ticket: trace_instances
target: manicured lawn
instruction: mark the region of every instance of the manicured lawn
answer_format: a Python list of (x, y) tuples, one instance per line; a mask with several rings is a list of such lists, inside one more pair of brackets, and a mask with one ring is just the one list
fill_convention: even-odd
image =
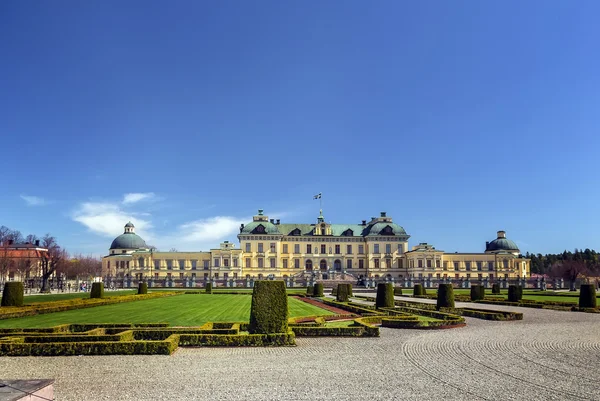
[[(164, 322), (169, 323), (173, 326), (198, 326), (210, 321), (214, 322), (225, 321), (248, 321), (250, 312), (251, 296), (242, 295), (214, 294), (198, 294), (196, 295), (181, 295), (170, 297), (95, 307), (13, 319), (0, 320), (0, 328), (15, 327), (48, 327), (68, 323), (151, 323)], [(333, 313), (288, 296), (290, 317), (331, 315)]]
[[(42, 302), (47, 302), (67, 300), (71, 299), (86, 298), (90, 298), (90, 292), (74, 292), (70, 293), (48, 294), (32, 295), (24, 297), (24, 304), (30, 304)], [(105, 291), (105, 296), (114, 296), (131, 295), (137, 293), (137, 289), (133, 290)]]

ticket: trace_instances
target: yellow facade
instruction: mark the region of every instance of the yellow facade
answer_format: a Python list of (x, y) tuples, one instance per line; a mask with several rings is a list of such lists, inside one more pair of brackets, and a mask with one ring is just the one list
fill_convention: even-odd
[(463, 279), (528, 278), (530, 273), (530, 261), (522, 257), (514, 242), (507, 240), (504, 232), (499, 230), (497, 239), (486, 244), (486, 251), (482, 253), (445, 253), (424, 242), (408, 250), (409, 235), (384, 212), (368, 221), (364, 220), (359, 224), (347, 224), (343, 225), (327, 223), (321, 214), (314, 224), (283, 224), (278, 220), (270, 219), (260, 210), (251, 223), (241, 225), (238, 237), (240, 248), (229, 242), (223, 242), (219, 248), (203, 252), (160, 252), (141, 247), (143, 240), (136, 235), (132, 224), (128, 223), (124, 234), (113, 241), (109, 255), (103, 258), (104, 273), (113, 276), (140, 279), (152, 278), (161, 280), (165, 278), (207, 280), (211, 277), (218, 280), (273, 277), (277, 278), (298, 277), (325, 279), (393, 278), (397, 280), (412, 278)]

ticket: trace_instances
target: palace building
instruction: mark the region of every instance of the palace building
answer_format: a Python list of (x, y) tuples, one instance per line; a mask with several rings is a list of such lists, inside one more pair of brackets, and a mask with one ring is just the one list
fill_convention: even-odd
[(228, 241), (222, 242), (218, 248), (197, 252), (163, 252), (150, 249), (142, 238), (135, 233), (134, 225), (130, 222), (125, 225), (124, 233), (113, 240), (108, 255), (103, 258), (103, 269), (111, 276), (140, 279), (186, 279), (207, 280), (211, 277), (218, 280), (273, 277), (278, 278), (309, 276), (325, 279), (335, 278), (339, 274), (351, 275), (357, 278), (393, 278), (397, 280), (406, 278), (459, 279), (501, 279), (528, 278), (530, 274), (530, 260), (522, 257), (516, 243), (506, 238), (505, 231), (498, 231), (496, 239), (486, 243), (484, 253), (446, 253), (427, 243), (421, 243), (408, 249), (409, 234), (384, 213), (358, 224), (332, 224), (325, 222), (322, 211), (314, 224), (281, 223), (279, 219), (269, 219), (261, 208), (250, 223), (241, 225), (238, 237), (240, 248)]

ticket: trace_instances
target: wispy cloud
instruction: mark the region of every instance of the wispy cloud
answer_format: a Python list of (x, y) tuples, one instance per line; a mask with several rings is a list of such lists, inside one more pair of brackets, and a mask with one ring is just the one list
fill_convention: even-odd
[(25, 201), (28, 206), (41, 206), (46, 204), (46, 202), (43, 198), (36, 196), (20, 195), (21, 198)]
[(123, 200), (123, 204), (131, 204), (139, 202), (144, 200), (148, 200), (154, 198), (155, 194), (152, 192), (149, 192), (145, 193), (131, 193), (125, 194)]

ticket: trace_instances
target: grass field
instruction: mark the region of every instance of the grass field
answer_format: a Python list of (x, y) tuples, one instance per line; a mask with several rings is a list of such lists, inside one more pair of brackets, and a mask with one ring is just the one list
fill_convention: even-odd
[[(13, 319), (0, 320), (0, 328), (19, 327), (48, 327), (68, 323), (152, 323), (165, 322), (175, 326), (198, 326), (210, 321), (214, 322), (225, 321), (248, 321), (250, 312), (251, 296), (239, 295), (196, 294), (198, 295), (182, 295), (170, 297), (102, 306)], [(291, 317), (330, 315), (333, 313), (288, 296), (288, 305)]]
[[(546, 292), (531, 290), (524, 290), (522, 299), (536, 301), (549, 301), (570, 303), (577, 304), (579, 300), (579, 291), (571, 292), (564, 292), (544, 291)], [(496, 297), (501, 296), (507, 299), (508, 294), (508, 290), (504, 289), (501, 290), (501, 294), (492, 294), (490, 289), (486, 289), (486, 296), (492, 296)], [(463, 295), (468, 296), (470, 293), (470, 289), (454, 289), (454, 295)], [(438, 290), (434, 289), (427, 289), (427, 294), (436, 294)], [(404, 293), (411, 294), (413, 293), (410, 289)], [(600, 298), (600, 293), (596, 296)]]
[[(75, 292), (71, 293), (45, 294), (24, 296), (24, 304), (31, 304), (43, 302), (49, 302), (67, 300), (71, 299), (86, 298), (90, 298), (90, 292)], [(137, 289), (133, 290), (105, 291), (105, 296), (109, 297), (111, 296), (132, 295), (137, 293)]]

